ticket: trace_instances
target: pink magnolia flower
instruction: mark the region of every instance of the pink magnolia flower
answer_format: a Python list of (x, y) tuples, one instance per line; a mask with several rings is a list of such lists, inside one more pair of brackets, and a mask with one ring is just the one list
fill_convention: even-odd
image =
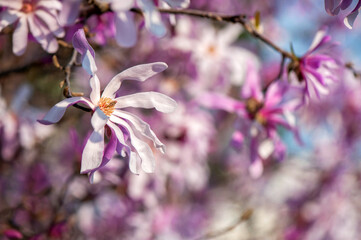
[(284, 158), (285, 148), (277, 132), (277, 127), (282, 126), (287, 129), (293, 131), (297, 135), (297, 130), (295, 126), (295, 119), (292, 113), (299, 101), (286, 98), (286, 94), (289, 89), (289, 85), (284, 82), (279, 81), (271, 84), (264, 95), (262, 91), (259, 76), (254, 68), (248, 75), (245, 83), (242, 89), (241, 94), (242, 100), (238, 100), (216, 93), (210, 93), (203, 95), (200, 99), (202, 105), (210, 108), (223, 110), (231, 113), (235, 113), (239, 118), (241, 124), (237, 128), (232, 137), (232, 145), (238, 148), (242, 147), (244, 143), (244, 139), (250, 139), (249, 144), (249, 151), (251, 160), (251, 164), (249, 170), (253, 178), (259, 177), (263, 171), (263, 165), (262, 160), (269, 158), (272, 154), (281, 161)]
[(304, 98), (312, 98), (316, 96), (318, 99), (322, 95), (327, 95), (331, 84), (338, 81), (338, 76), (337, 72), (340, 68), (340, 62), (336, 58), (337, 53), (335, 48), (337, 44), (331, 42), (331, 37), (326, 34), (326, 30), (319, 30), (316, 35), (308, 51), (299, 59), (298, 64), (295, 69), (297, 75), (298, 81), (302, 83), (304, 88)]
[(6, 7), (0, 14), (0, 32), (5, 27), (15, 23), (15, 30), (13, 34), (13, 52), (17, 55), (21, 55), (25, 52), (28, 40), (28, 35), (29, 31), (46, 52), (52, 53), (56, 52), (58, 48), (56, 37), (62, 37), (66, 34), (63, 29), (59, 24), (57, 18), (58, 11), (61, 10), (62, 6), (61, 2), (57, 0), (0, 0), (0, 7)]
[[(96, 74), (96, 67), (94, 59), (94, 51), (86, 40), (85, 35), (83, 30), (78, 30), (75, 34), (73, 40), (73, 46), (82, 54), (83, 60), (83, 66), (91, 76), (90, 83), (91, 89), (90, 98), (76, 97), (65, 99), (54, 106), (40, 122), (44, 124), (52, 124), (58, 122), (62, 117), (68, 107), (77, 103), (82, 103), (90, 107), (93, 112), (91, 123), (94, 130), (84, 148), (82, 156), (81, 173), (89, 173), (92, 181), (92, 177), (94, 172), (108, 163), (115, 151), (119, 153), (123, 150), (130, 154), (129, 166), (131, 171), (138, 174), (140, 165), (145, 172), (150, 173), (154, 171), (154, 158), (152, 150), (145, 141), (142, 140), (142, 136), (152, 140), (156, 148), (159, 148), (161, 152), (165, 153), (165, 148), (163, 144), (157, 137), (148, 124), (136, 116), (120, 109), (128, 107), (144, 108), (148, 109), (153, 108), (161, 112), (168, 113), (174, 111), (177, 105), (174, 100), (158, 92), (148, 92), (136, 93), (131, 95), (116, 97), (116, 93), (124, 80), (134, 80), (142, 82), (156, 74), (163, 71), (167, 68), (167, 64), (160, 62), (140, 65), (132, 67), (120, 73), (114, 77), (105, 88), (102, 95), (99, 80)], [(110, 135), (108, 144), (105, 147), (104, 138), (105, 132)]]
[(344, 24), (350, 29), (352, 29), (355, 20), (359, 13), (361, 6), (361, 1), (359, 0), (355, 1), (353, 0), (325, 0), (325, 8), (328, 14), (332, 16), (338, 15), (340, 11), (340, 10), (344, 10), (351, 6), (352, 2), (357, 2), (356, 6), (353, 9), (344, 19)]

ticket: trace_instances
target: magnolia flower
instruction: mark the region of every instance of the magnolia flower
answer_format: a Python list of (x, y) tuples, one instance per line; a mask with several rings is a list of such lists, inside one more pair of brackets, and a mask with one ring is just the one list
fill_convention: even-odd
[(282, 126), (287, 129), (293, 131), (297, 137), (297, 130), (295, 126), (295, 118), (291, 112), (297, 105), (298, 101), (291, 100), (286, 99), (286, 94), (290, 86), (283, 82), (276, 82), (271, 84), (264, 95), (262, 91), (259, 76), (254, 68), (251, 68), (241, 92), (242, 101), (238, 100), (220, 94), (210, 93), (203, 95), (199, 100), (202, 105), (210, 108), (223, 110), (235, 114), (239, 117), (241, 125), (246, 127), (239, 127), (234, 133), (232, 139), (232, 144), (238, 148), (242, 147), (244, 139), (250, 138), (249, 144), (251, 164), (249, 170), (253, 178), (259, 177), (263, 171), (263, 167), (262, 160), (265, 160), (273, 154), (281, 161), (284, 156), (285, 148), (277, 133), (277, 127)]
[[(177, 36), (167, 43), (170, 48), (174, 49), (178, 49), (182, 51), (192, 53), (191, 58), (197, 69), (198, 80), (191, 87), (190, 92), (197, 94), (205, 90), (213, 89), (217, 88), (218, 91), (227, 87), (231, 83), (238, 86), (242, 84), (248, 69), (248, 65), (253, 64), (258, 67), (259, 62), (256, 56), (251, 52), (243, 48), (233, 45), (242, 32), (242, 28), (238, 25), (230, 25), (217, 31), (212, 26), (205, 22), (200, 23), (196, 23), (187, 18), (180, 18), (176, 27)], [(230, 79), (225, 84), (224, 78)]]
[[(124, 80), (129, 80), (144, 81), (148, 78), (160, 72), (164, 71), (167, 67), (166, 63), (159, 62), (135, 66), (120, 73), (113, 78), (101, 93), (99, 80), (96, 74), (96, 67), (94, 59), (94, 51), (86, 40), (85, 35), (83, 30), (78, 30), (73, 37), (73, 45), (82, 55), (83, 59), (82, 63), (87, 72), (91, 74), (90, 84), (91, 88), (90, 98), (78, 97), (67, 98), (55, 105), (40, 122), (44, 124), (52, 124), (58, 122), (62, 117), (68, 107), (77, 103), (82, 103), (90, 107), (93, 112), (91, 123), (94, 130), (86, 144), (82, 154), (81, 173), (89, 173), (91, 181), (94, 172), (103, 166), (109, 161), (116, 149), (120, 153), (125, 150), (130, 156), (129, 165), (131, 171), (138, 174), (140, 165), (145, 172), (150, 173), (154, 171), (154, 158), (152, 150), (145, 141), (142, 140), (142, 136), (151, 139), (157, 149), (158, 147), (163, 154), (165, 152), (165, 148), (147, 123), (136, 116), (120, 109), (128, 107), (153, 108), (161, 112), (168, 113), (173, 111), (176, 107), (176, 102), (172, 99), (160, 93), (154, 92), (144, 92), (120, 97), (116, 97), (116, 93)], [(104, 141), (104, 133), (110, 133), (110, 139), (106, 147)]]
[(352, 2), (357, 2), (357, 3), (353, 10), (344, 18), (344, 24), (350, 29), (352, 29), (354, 21), (359, 13), (361, 6), (361, 1), (359, 0), (355, 1), (351, 0), (325, 0), (325, 8), (328, 14), (332, 16), (337, 15), (341, 11), (339, 10), (344, 10), (351, 6)]
[(337, 53), (335, 48), (336, 44), (331, 42), (331, 37), (327, 35), (325, 30), (321, 30), (317, 32), (317, 33), (309, 49), (303, 56), (298, 59), (298, 62), (296, 62), (296, 66), (289, 66), (294, 69), (297, 75), (298, 81), (304, 84), (304, 98), (312, 98), (315, 96), (319, 98), (322, 95), (327, 95), (329, 92), (330, 84), (338, 81), (338, 76), (337, 71), (339, 70), (340, 64), (336, 59), (336, 55)]
[(13, 34), (13, 52), (17, 55), (21, 55), (25, 52), (28, 40), (29, 29), (32, 35), (45, 51), (52, 53), (56, 52), (58, 48), (56, 37), (62, 37), (66, 34), (63, 29), (59, 24), (57, 18), (57, 13), (62, 7), (61, 1), (56, 0), (0, 0), (0, 7), (6, 7), (0, 14), (0, 32), (5, 27), (15, 23), (15, 30)]

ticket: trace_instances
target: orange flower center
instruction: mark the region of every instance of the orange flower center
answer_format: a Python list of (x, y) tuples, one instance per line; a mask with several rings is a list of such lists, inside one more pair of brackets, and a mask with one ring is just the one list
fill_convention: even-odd
[(217, 51), (217, 50), (216, 46), (212, 45), (210, 45), (207, 50), (209, 55), (216, 55)]
[(33, 11), (34, 9), (34, 8), (33, 4), (29, 3), (23, 3), (23, 5), (21, 11), (25, 13), (29, 13)]
[(116, 101), (110, 98), (106, 97), (102, 97), (99, 101), (98, 105), (100, 109), (101, 110), (102, 110), (105, 115), (109, 116), (114, 112), (115, 108)]

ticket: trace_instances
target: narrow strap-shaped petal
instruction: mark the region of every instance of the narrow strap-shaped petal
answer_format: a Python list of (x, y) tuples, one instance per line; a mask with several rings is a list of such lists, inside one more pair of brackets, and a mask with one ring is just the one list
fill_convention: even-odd
[(17, 14), (17, 12), (16, 11), (12, 11), (7, 10), (0, 12), (0, 30), (1, 32), (3, 28), (8, 26), (16, 21), (21, 15)]
[(269, 108), (277, 105), (280, 104), (283, 99), (283, 97), (288, 88), (288, 84), (286, 82), (278, 81), (273, 83), (272, 83), (267, 90), (264, 103), (264, 107)]
[(113, 116), (114, 115), (124, 119), (125, 120), (129, 121), (139, 133), (153, 141), (155, 147), (160, 149), (162, 153), (165, 153), (165, 147), (163, 143), (159, 140), (153, 131), (150, 127), (148, 123), (145, 122), (136, 116), (130, 113), (118, 110), (117, 110), (113, 112)]
[(37, 3), (36, 7), (38, 8), (41, 7), (47, 10), (48, 9), (52, 9), (60, 11), (62, 8), (62, 3), (59, 1), (53, 1), (41, 0)]
[(198, 98), (197, 102), (198, 101), (200, 105), (213, 109), (218, 109), (226, 111), (232, 113), (245, 114), (245, 104), (241, 102), (227, 96), (222, 95), (218, 93), (207, 93)]
[(344, 20), (344, 24), (350, 29), (352, 29), (353, 25), (354, 22), (356, 18), (359, 13), (361, 6), (361, 1), (358, 1), (357, 5), (356, 6), (352, 12), (348, 15), (346, 17)]
[(321, 46), (327, 42), (329, 42), (331, 39), (331, 37), (325, 34), (327, 33), (326, 29), (320, 29), (316, 34), (311, 44), (309, 49), (305, 55), (307, 55), (316, 50)]
[(40, 41), (39, 43), (40, 43), (43, 49), (49, 53), (55, 53), (58, 49), (58, 42), (57, 40), (46, 26), (39, 20), (35, 17), (34, 16), (34, 20), (37, 25), (36, 25), (40, 30), (43, 34), (44, 38), (44, 41)]
[(11, 8), (16, 10), (20, 10), (21, 9), (23, 4), (22, 1), (10, 0), (0, 0), (0, 6), (2, 7), (6, 7)]
[(93, 170), (98, 168), (101, 164), (103, 156), (104, 146), (104, 128), (101, 128), (97, 131), (93, 131), (85, 146), (82, 154), (81, 169), (80, 173), (87, 173), (92, 171)]
[(174, 8), (187, 8), (189, 6), (190, 2), (190, 0), (163, 0), (168, 4), (170, 4), (168, 5)]
[(95, 62), (95, 53), (93, 49), (90, 45), (87, 40), (83, 29), (78, 29), (74, 35), (72, 40), (74, 48), (82, 55), (82, 65), (89, 75), (94, 75), (97, 70), (97, 68)]
[(22, 55), (25, 51), (27, 46), (28, 40), (28, 31), (27, 20), (26, 16), (22, 16), (17, 24), (17, 26), (13, 34), (13, 51), (15, 55)]
[(163, 23), (162, 22), (161, 16), (157, 9), (153, 3), (152, 1), (146, 0), (139, 0), (137, 2), (142, 10), (143, 10), (145, 21), (145, 25), (148, 30), (153, 34), (158, 37), (163, 37), (166, 33), (166, 29)]
[(89, 172), (89, 178), (92, 184), (92, 182), (93, 176), (96, 171), (103, 167), (110, 161), (113, 156), (117, 146), (117, 138), (112, 128), (110, 128), (112, 132), (110, 139), (105, 148), (103, 157), (100, 165), (96, 168)]
[(103, 111), (98, 107), (97, 107), (91, 119), (91, 123), (95, 131), (97, 131), (105, 126), (107, 122), (109, 117), (103, 113)]
[(82, 1), (80, 0), (64, 0), (63, 2), (63, 6), (60, 12), (58, 17), (59, 23), (63, 26), (70, 25), (74, 23), (77, 18), (79, 14), (80, 6)]
[(114, 12), (127, 11), (131, 9), (129, 8), (132, 8), (134, 4), (134, 0), (122, 0), (120, 1), (112, 1), (111, 3), (111, 7)]
[[(96, 105), (97, 105), (100, 99), (100, 82), (96, 74), (94, 74), (90, 79), (90, 85), (91, 89), (90, 98), (92, 102)], [(89, 51), (88, 52), (89, 54)]]
[(131, 151), (129, 147), (126, 145), (123, 132), (121, 130), (118, 126), (110, 121), (109, 121), (107, 125), (113, 130), (118, 140), (117, 151), (120, 155), (121, 153), (121, 149), (120, 151), (119, 146), (122, 146), (122, 150), (125, 146), (126, 147), (126, 151), (129, 156), (129, 167), (131, 171), (135, 174), (139, 174), (139, 172), (140, 164), (141, 160), (139, 156), (136, 152)]
[(128, 12), (117, 12), (114, 16), (115, 19), (116, 35), (115, 37), (118, 44), (123, 47), (130, 47), (134, 46), (137, 40), (137, 31), (135, 23), (131, 12), (127, 11)]
[(120, 97), (115, 99), (117, 102), (115, 106), (115, 108), (124, 108), (128, 107), (145, 108), (147, 109), (151, 108), (155, 108), (157, 110), (161, 112), (168, 113), (172, 112), (176, 109), (177, 105), (176, 101), (175, 101), (171, 98), (163, 94), (156, 92), (142, 92)]
[(259, 74), (256, 68), (253, 63), (249, 63), (248, 66), (247, 76), (246, 77), (245, 82), (242, 88), (242, 96), (244, 99), (253, 98), (260, 102), (264, 101), (263, 100), (263, 94), (261, 88), (261, 83)]
[(120, 87), (123, 80), (129, 80), (144, 81), (149, 78), (160, 72), (164, 71), (168, 67), (166, 63), (160, 62), (156, 62), (154, 63), (144, 64), (135, 66), (127, 69), (113, 77), (113, 78), (106, 87), (103, 92), (102, 97), (105, 97), (114, 98), (116, 93)]
[(132, 129), (127, 122), (115, 116), (111, 116), (110, 119), (112, 122), (120, 125), (124, 127), (128, 132), (130, 136), (130, 140), (131, 144), (139, 155), (142, 161), (141, 165), (143, 170), (148, 173), (150, 173), (154, 172), (155, 165), (155, 161), (152, 150), (151, 149), (146, 142), (145, 142), (138, 138), (137, 137), (134, 133)]
[(88, 105), (90, 108), (94, 109), (94, 105), (87, 99), (82, 97), (72, 97), (74, 98), (69, 98), (65, 99), (53, 106), (43, 119), (39, 120), (38, 121), (43, 124), (47, 125), (55, 123), (59, 121), (63, 116), (65, 112), (68, 107), (77, 103), (82, 103)]
[(335, 15), (337, 15), (340, 9), (339, 7), (341, 3), (344, 0), (325, 0), (325, 9), (328, 14), (332, 16)]
[(48, 29), (56, 36), (61, 38), (62, 37), (65, 35), (65, 31), (64, 30), (59, 24), (55, 16), (44, 10), (40, 9), (39, 8), (36, 12), (35, 10), (35, 16), (42, 20), (47, 26)]

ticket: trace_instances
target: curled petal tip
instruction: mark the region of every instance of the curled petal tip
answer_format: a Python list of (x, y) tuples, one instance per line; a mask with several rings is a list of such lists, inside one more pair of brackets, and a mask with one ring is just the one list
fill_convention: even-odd
[(153, 71), (158, 73), (163, 71), (168, 68), (168, 65), (166, 63), (162, 62), (159, 62), (155, 63), (152, 67), (152, 69)]

